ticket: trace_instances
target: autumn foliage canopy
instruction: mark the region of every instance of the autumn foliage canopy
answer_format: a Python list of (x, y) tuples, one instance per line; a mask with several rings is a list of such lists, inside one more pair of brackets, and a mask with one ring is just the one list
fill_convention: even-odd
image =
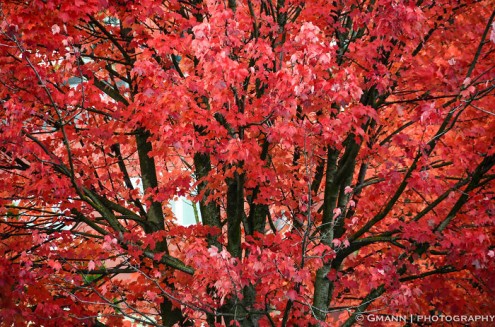
[[(227, 326), (354, 326), (360, 314), (400, 315), (451, 314), (470, 315), (495, 313), (495, 10), (494, 0), (335, 0), (135, 0), (4, 0), (0, 4), (0, 326)], [(180, 226), (169, 204), (180, 197), (197, 205), (197, 225)]]

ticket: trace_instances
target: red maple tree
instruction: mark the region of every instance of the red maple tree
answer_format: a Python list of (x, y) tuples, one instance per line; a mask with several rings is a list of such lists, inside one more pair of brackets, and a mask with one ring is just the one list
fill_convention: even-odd
[[(495, 200), (495, 108), (495, 2), (491, 0), (344, 1), (260, 0), (144, 0), (140, 1), (110, 0), (4, 0), (0, 5), (0, 216), (0, 326), (120, 326), (124, 325), (180, 326), (352, 326), (361, 314), (396, 315), (414, 315), (470, 315), (495, 313)], [(178, 225), (168, 203), (182, 195), (198, 205), (202, 223), (187, 227)]]

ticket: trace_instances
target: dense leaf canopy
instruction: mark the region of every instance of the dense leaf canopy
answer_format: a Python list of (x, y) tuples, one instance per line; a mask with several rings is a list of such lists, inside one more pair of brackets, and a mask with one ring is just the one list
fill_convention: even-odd
[[(467, 315), (495, 313), (495, 145), (495, 2), (491, 0), (362, 0), (139, 0), (4, 0), (0, 4), (0, 326), (117, 326), (135, 324), (158, 326), (217, 326), (235, 324), (243, 326), (353, 326), (359, 314), (407, 315), (434, 314)], [(196, 226), (182, 227), (168, 204), (181, 196), (198, 205)]]

